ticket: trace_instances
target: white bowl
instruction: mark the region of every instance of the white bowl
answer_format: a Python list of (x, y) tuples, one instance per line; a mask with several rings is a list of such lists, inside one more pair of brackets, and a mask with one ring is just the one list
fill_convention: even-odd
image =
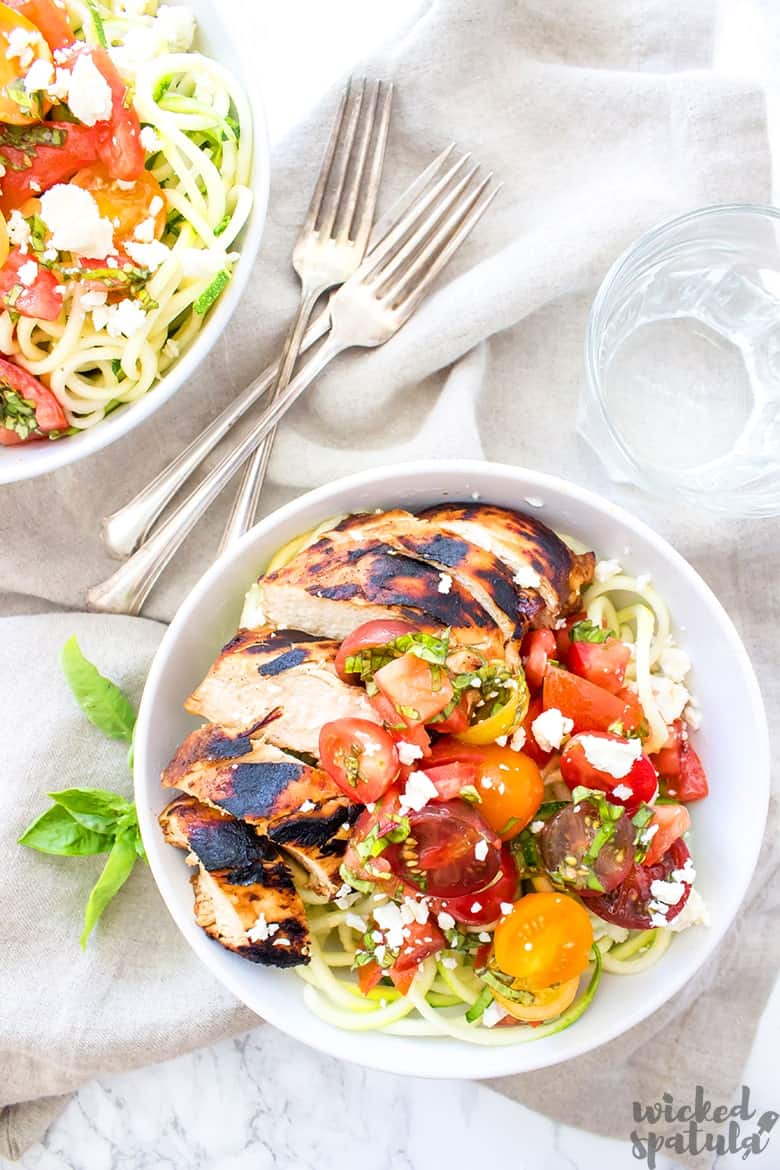
[[(414, 463), (357, 474), (306, 494), (267, 517), (210, 568), (181, 607), (158, 649), (145, 689), (135, 736), (135, 790), (142, 833), (154, 877), (177, 925), (208, 968), (251, 1009), (291, 1035), (320, 1050), (373, 1068), (424, 1076), (470, 1078), (499, 1076), (553, 1065), (593, 1049), (640, 1022), (677, 993), (706, 962), (736, 914), (754, 869), (763, 833), (769, 789), (768, 731), (760, 692), (746, 652), (730, 619), (702, 579), (670, 545), (635, 518), (605, 499), (557, 478), (504, 465), (446, 460)], [(195, 925), (187, 867), (180, 852), (164, 843), (156, 818), (172, 794), (160, 786), (159, 774), (194, 722), (181, 705), (236, 628), (245, 592), (279, 546), (334, 514), (402, 505), (413, 510), (445, 500), (469, 500), (475, 492), (481, 500), (533, 512), (554, 528), (578, 537), (604, 557), (617, 554), (632, 572), (648, 572), (670, 606), (678, 636), (694, 663), (693, 690), (703, 710), (703, 724), (696, 741), (709, 775), (712, 795), (692, 808), (697, 885), (709, 906), (712, 926), (693, 928), (677, 937), (660, 963), (641, 975), (604, 977), (593, 1004), (572, 1027), (547, 1039), (505, 1047), (472, 1046), (446, 1038), (417, 1038), (339, 1031), (311, 1014), (302, 1001), (303, 984), (293, 972), (280, 972), (256, 966), (221, 948)], [(729, 839), (728, 864), (724, 864), (722, 844), (726, 825)], [(544, 500), (542, 508), (530, 508), (525, 498)]]
[(34, 443), (0, 448), (0, 485), (36, 477), (78, 461), (102, 449), (128, 433), (162, 406), (192, 377), (223, 331), (241, 298), (257, 258), (267, 211), (270, 161), (265, 114), (257, 74), (247, 57), (248, 48), (241, 36), (242, 24), (239, 18), (229, 19), (237, 10), (232, 3), (217, 4), (210, 0), (185, 0), (186, 6), (194, 11), (198, 27), (195, 48), (232, 70), (246, 93), (252, 112), (254, 144), (251, 184), (254, 195), (252, 211), (235, 245), (241, 255), (228, 286), (193, 343), (165, 375), (141, 398), (118, 409), (92, 428), (59, 441)]

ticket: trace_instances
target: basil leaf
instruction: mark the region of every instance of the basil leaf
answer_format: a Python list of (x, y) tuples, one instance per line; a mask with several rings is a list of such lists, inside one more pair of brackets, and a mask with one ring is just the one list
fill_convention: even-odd
[(571, 642), (583, 642), (596, 644), (600, 644), (615, 636), (613, 631), (605, 629), (596, 625), (589, 619), (585, 619), (573, 625), (569, 631), (569, 638)]
[(18, 839), (18, 843), (44, 853), (65, 856), (88, 856), (110, 851), (113, 837), (90, 830), (72, 817), (65, 808), (56, 805), (47, 810), (31, 823)]
[(117, 837), (104, 867), (90, 894), (85, 911), (84, 926), (79, 943), (83, 950), (90, 934), (106, 907), (126, 881), (133, 869), (137, 856), (135, 841), (135, 835), (132, 830), (128, 830)]
[(103, 676), (91, 662), (84, 657), (74, 634), (64, 645), (60, 655), (60, 664), (77, 702), (92, 724), (112, 738), (131, 741), (136, 715), (133, 706), (117, 685)]
[(125, 827), (120, 819), (133, 807), (120, 795), (106, 790), (74, 788), (57, 792), (48, 793), (49, 797), (58, 805), (67, 810), (70, 816), (85, 827), (99, 833), (109, 833), (113, 836)]

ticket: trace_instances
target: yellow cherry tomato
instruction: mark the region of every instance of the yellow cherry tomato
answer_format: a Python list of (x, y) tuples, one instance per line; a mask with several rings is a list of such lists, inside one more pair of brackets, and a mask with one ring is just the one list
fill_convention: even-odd
[(509, 747), (492, 743), (482, 746), (464, 744), (459, 737), (445, 737), (433, 746), (432, 764), (458, 762), (473, 764), (477, 771), (476, 787), (480, 798), (478, 809), (481, 816), (504, 841), (509, 841), (530, 823), (542, 802), (544, 794), (544, 783), (538, 766), (530, 757)]
[(9, 241), (5, 217), (0, 211), (0, 269), (4, 265), (9, 253)]
[[(499, 737), (510, 734), (521, 725), (527, 713), (529, 704), (529, 691), (522, 672), (514, 677), (516, 685), (511, 691), (507, 702), (496, 711), (473, 724), (463, 732), (457, 733), (457, 737), (461, 742), (480, 745), (493, 744)], [(479, 707), (473, 712), (478, 715)]]
[(0, 121), (21, 126), (40, 122), (51, 107), (51, 103), (44, 99), (40, 91), (26, 92), (23, 82), (25, 77), (34, 63), (39, 60), (52, 61), (51, 51), (42, 34), (31, 21), (5, 4), (0, 3)]
[(587, 967), (593, 940), (593, 931), (587, 911), (570, 896), (556, 892), (539, 892), (526, 895), (514, 904), (512, 911), (500, 920), (494, 933), (494, 961), (501, 971), (514, 977), (516, 986), (534, 992), (567, 982), (579, 976)]
[[(166, 203), (164, 194), (156, 178), (148, 171), (143, 171), (129, 187), (111, 178), (106, 167), (99, 163), (76, 172), (71, 182), (91, 193), (97, 204), (101, 216), (110, 220), (114, 227), (114, 238), (117, 243), (132, 239), (137, 228), (149, 219), (153, 221), (152, 235), (158, 240), (164, 232), (166, 219)], [(157, 206), (155, 213), (151, 215), (150, 208), (156, 198)]]
[(527, 1022), (539, 1022), (553, 1019), (562, 1014), (575, 998), (579, 987), (579, 977), (575, 977), (570, 980), (533, 993), (534, 998), (532, 1003), (526, 1004), (515, 1001), (497, 992), (493, 992), (495, 1000), (514, 1018)]

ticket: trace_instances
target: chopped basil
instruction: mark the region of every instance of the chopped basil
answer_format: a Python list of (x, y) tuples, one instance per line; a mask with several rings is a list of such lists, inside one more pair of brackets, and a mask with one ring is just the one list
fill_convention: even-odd
[[(66, 132), (60, 128), (44, 122), (28, 126), (18, 126), (0, 122), (0, 144), (9, 147), (34, 155), (36, 145), (59, 147), (66, 142)], [(29, 159), (25, 166), (17, 167), (11, 169), (26, 169), (33, 164)]]
[(338, 870), (343, 882), (359, 892), (367, 894), (373, 892), (375, 888), (373, 883), (357, 876), (343, 863)]
[(217, 274), (212, 282), (195, 301), (193, 307), (196, 314), (201, 315), (205, 315), (219, 297), (229, 282), (230, 278), (230, 273), (224, 269)]
[(13, 431), (23, 440), (27, 439), (38, 431), (36, 418), (35, 403), (23, 397), (15, 390), (6, 385), (0, 384), (0, 427)]
[(514, 987), (514, 977), (503, 972), (487, 968), (481, 968), (475, 972), (481, 980), (493, 992), (497, 992), (504, 997), (514, 1002), (528, 1005), (534, 1003), (534, 997), (532, 993), (526, 990)]
[(17, 78), (5, 85), (5, 95), (19, 107), (21, 112), (32, 119), (41, 119), (43, 115), (43, 103), (41, 91), (29, 91), (25, 88), (23, 78)]
[(569, 631), (569, 638), (571, 642), (581, 642), (599, 644), (606, 642), (611, 637), (615, 637), (614, 632), (603, 628), (594, 624), (590, 619), (585, 619), (573, 625)]

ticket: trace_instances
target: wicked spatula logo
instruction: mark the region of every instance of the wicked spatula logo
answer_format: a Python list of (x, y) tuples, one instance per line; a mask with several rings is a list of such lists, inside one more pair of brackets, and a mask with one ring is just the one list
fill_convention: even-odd
[(772, 1131), (780, 1115), (771, 1109), (760, 1115), (750, 1105), (750, 1089), (742, 1085), (740, 1100), (734, 1105), (714, 1105), (706, 1096), (703, 1086), (696, 1086), (693, 1102), (679, 1102), (670, 1094), (664, 1093), (660, 1101), (649, 1104), (633, 1101), (633, 1116), (636, 1126), (631, 1132), (632, 1152), (636, 1160), (646, 1161), (649, 1170), (657, 1167), (657, 1155), (662, 1152), (694, 1155), (711, 1153), (714, 1157), (740, 1153), (743, 1160), (762, 1153), (768, 1146)]

